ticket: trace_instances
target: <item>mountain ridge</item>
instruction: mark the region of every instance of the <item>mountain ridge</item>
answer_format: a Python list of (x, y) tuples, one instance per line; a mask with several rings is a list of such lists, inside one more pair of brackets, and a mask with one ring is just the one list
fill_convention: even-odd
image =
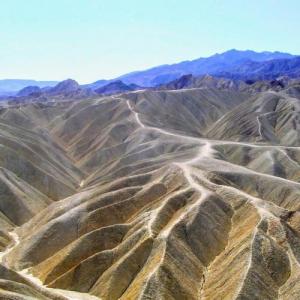
[(41, 81), (30, 79), (1, 79), (0, 82), (0, 95), (12, 95), (24, 88), (28, 86), (37, 86), (41, 88), (54, 86), (59, 82), (57, 81)]
[(173, 80), (183, 75), (189, 74), (198, 75), (204, 75), (206, 74), (213, 75), (220, 72), (222, 68), (232, 68), (235, 63), (239, 65), (250, 60), (259, 62), (268, 61), (275, 59), (291, 59), (297, 57), (297, 55), (293, 55), (276, 51), (272, 52), (265, 51), (263, 52), (257, 52), (250, 50), (241, 51), (233, 49), (222, 53), (213, 55), (206, 58), (200, 58), (172, 64), (158, 66), (142, 71), (140, 71), (123, 75), (117, 78), (122, 80), (126, 83), (134, 83), (143, 86), (153, 86)]
[[(127, 85), (133, 84), (144, 87), (153, 87), (158, 85), (167, 83), (187, 74), (200, 75), (208, 74), (209, 75), (228, 77), (230, 78), (235, 75), (230, 74), (236, 72), (245, 64), (253, 62), (259, 63), (268, 62), (272, 60), (285, 59), (289, 60), (297, 57), (297, 55), (293, 55), (288, 53), (276, 51), (273, 52), (269, 51), (258, 52), (251, 50), (240, 50), (232, 49), (222, 53), (217, 53), (208, 57), (201, 57), (196, 59), (184, 61), (172, 64), (166, 64), (139, 71), (134, 71), (117, 77), (113, 79), (104, 79), (98, 80), (92, 83), (80, 85), (83, 89), (87, 88), (93, 90), (99, 89), (108, 84), (120, 80)], [(20, 80), (15, 80), (0, 80), (0, 95), (14, 95), (22, 89), (28, 86), (37, 86), (41, 88), (57, 85), (60, 82), (54, 81), (48, 81)], [(287, 75), (283, 69), (279, 76)], [(239, 78), (242, 79), (241, 73)]]

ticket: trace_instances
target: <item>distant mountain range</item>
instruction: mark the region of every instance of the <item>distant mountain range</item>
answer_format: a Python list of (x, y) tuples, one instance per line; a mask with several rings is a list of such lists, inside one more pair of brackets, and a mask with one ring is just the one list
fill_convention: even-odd
[[(210, 57), (181, 62), (176, 64), (158, 66), (147, 70), (134, 72), (123, 75), (115, 79), (107, 80), (99, 80), (93, 83), (79, 86), (77, 83), (72, 82), (72, 90), (76, 89), (87, 90), (96, 94), (109, 94), (134, 90), (144, 87), (155, 87), (166, 84), (189, 74), (197, 77), (206, 75), (244, 81), (249, 80), (271, 80), (281, 76), (287, 76), (291, 78), (295, 78), (300, 77), (300, 56), (279, 52), (257, 52), (249, 50), (241, 51), (233, 49), (223, 53), (210, 56)], [(18, 91), (23, 90), (17, 95), (24, 96), (34, 93), (41, 93), (45, 91), (49, 92), (49, 89), (57, 85), (58, 81), (49, 81), (17, 80), (9, 79), (7, 80), (0, 80), (0, 95), (16, 95)], [(65, 85), (58, 87), (60, 91), (65, 91)], [(67, 87), (70, 88), (70, 82), (67, 81)]]
[(16, 93), (15, 97), (11, 96), (10, 98), (28, 98), (40, 99), (54, 98), (58, 97), (62, 99), (63, 98), (72, 98), (76, 99), (81, 98), (97, 95), (98, 94), (89, 88), (84, 88), (79, 85), (75, 80), (71, 79), (67, 79), (58, 83), (52, 87), (45, 87), (41, 88), (37, 86), (28, 86), (22, 89)]
[(10, 95), (14, 94), (24, 88), (30, 86), (36, 86), (40, 88), (48, 87), (52, 87), (56, 85), (59, 81), (38, 81), (34, 80), (18, 79), (2, 79), (4, 80), (0, 80), (0, 95)]
[[(201, 58), (190, 61), (186, 61), (176, 64), (159, 66), (143, 71), (126, 74), (118, 78), (127, 84), (132, 83), (142, 86), (155, 86), (169, 82), (182, 76), (188, 74), (196, 75), (196, 76), (209, 74), (210, 75), (221, 75), (225, 73), (237, 72), (241, 75), (244, 66), (249, 66), (253, 63), (257, 70), (260, 64), (264, 65), (266, 63), (276, 60), (274, 69), (276, 69), (277, 64), (284, 65), (290, 60), (298, 56), (295, 56), (287, 53), (277, 52), (263, 52), (259, 53), (251, 50), (242, 51), (234, 50), (230, 50), (221, 54), (216, 54), (207, 58)], [(284, 73), (285, 69), (283, 65), (280, 70)], [(245, 68), (245, 72), (249, 72), (249, 68)], [(300, 69), (300, 64), (298, 64), (298, 69)]]
[(235, 66), (226, 70), (221, 71), (213, 75), (234, 79), (247, 80), (266, 80), (275, 79), (281, 76), (287, 76), (293, 78), (300, 77), (300, 56), (290, 59), (276, 59), (268, 61), (259, 62), (255, 61), (248, 61), (242, 64)]
[(243, 51), (233, 49), (220, 54), (216, 54), (206, 58), (201, 58), (189, 61), (186, 61), (175, 64), (158, 66), (147, 70), (137, 71), (123, 75), (113, 80), (100, 80), (85, 86), (95, 90), (117, 80), (121, 80), (125, 84), (135, 84), (142, 87), (155, 87), (164, 84), (166, 84), (183, 76), (190, 74), (194, 76), (209, 75), (217, 77), (223, 77), (231, 79), (248, 80), (254, 80), (275, 79), (280, 76), (300, 77), (300, 56), (290, 54), (281, 52), (257, 52), (249, 50)]

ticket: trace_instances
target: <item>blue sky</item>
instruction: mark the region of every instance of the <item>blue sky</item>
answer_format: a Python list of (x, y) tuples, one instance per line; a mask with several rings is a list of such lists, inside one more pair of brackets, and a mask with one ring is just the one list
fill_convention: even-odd
[(300, 26), (300, 1), (296, 0), (277, 1), (273, 0), (254, 0), (250, 1), (224, 0), (188, 0), (182, 1), (172, 0), (71, 0), (1, 0), (0, 5), (0, 78), (27, 78), (43, 80), (61, 80), (72, 77), (82, 83), (104, 78), (112, 78), (131, 71), (143, 69), (157, 65), (208, 56), (217, 52), (222, 52), (232, 48), (289, 52), (295, 54), (300, 54), (299, 30)]

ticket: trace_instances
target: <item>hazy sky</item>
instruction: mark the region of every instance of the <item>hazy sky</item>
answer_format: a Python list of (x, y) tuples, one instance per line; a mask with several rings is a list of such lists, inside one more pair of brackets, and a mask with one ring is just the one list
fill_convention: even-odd
[(299, 37), (300, 21), (300, 0), (277, 1), (273, 0), (225, 0), (221, 1), (209, 0), (87, 0), (0, 0), (0, 78), (27, 78), (43, 80), (61, 80), (72, 77), (82, 83), (104, 78), (112, 78), (125, 73), (166, 63), (171, 63), (206, 56), (230, 49), (277, 50), (300, 54), (300, 41)]

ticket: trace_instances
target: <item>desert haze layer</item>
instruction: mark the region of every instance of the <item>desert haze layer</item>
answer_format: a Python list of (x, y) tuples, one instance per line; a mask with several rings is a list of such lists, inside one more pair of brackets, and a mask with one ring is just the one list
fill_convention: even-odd
[(300, 99), (284, 90), (252, 93), (210, 88), (194, 88), (180, 90), (138, 91), (91, 99), (20, 104), (3, 107), (0, 112), (0, 252), (0, 299), (102, 299), (107, 300), (124, 299), (210, 299), (300, 299)]

